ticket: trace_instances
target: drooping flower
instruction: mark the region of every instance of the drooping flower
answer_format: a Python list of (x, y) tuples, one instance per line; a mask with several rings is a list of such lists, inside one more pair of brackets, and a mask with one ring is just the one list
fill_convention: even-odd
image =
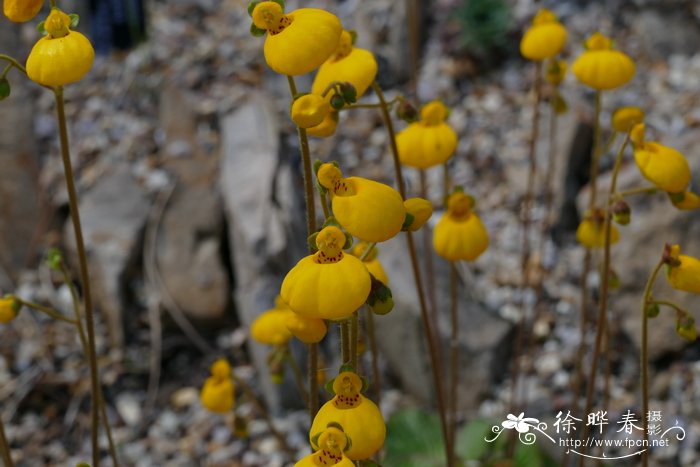
[(580, 82), (596, 90), (610, 90), (622, 86), (631, 80), (635, 76), (636, 67), (631, 58), (622, 52), (613, 49), (613, 41), (600, 33), (596, 32), (585, 43), (586, 49), (575, 61), (572, 66), (572, 71)]
[(313, 421), (309, 434), (312, 447), (318, 447), (319, 439), (318, 434), (323, 432), (326, 427), (332, 424), (337, 424), (342, 427), (350, 442), (350, 447), (345, 451), (345, 455), (352, 460), (360, 460), (369, 458), (382, 447), (386, 434), (386, 426), (382, 415), (375, 403), (365, 397), (361, 393), (363, 385), (361, 378), (353, 372), (346, 371), (339, 374), (333, 382), (333, 389), (335, 396), (321, 407)]
[(432, 101), (424, 106), (421, 110), (421, 119), (417, 122), (411, 124), (397, 135), (396, 140), (401, 164), (420, 169), (426, 169), (446, 162), (455, 152), (458, 140), (456, 132), (445, 122), (448, 115), (448, 108), (439, 101)]
[(456, 191), (448, 197), (447, 211), (436, 225), (433, 234), (433, 246), (438, 255), (450, 261), (466, 260), (471, 261), (476, 260), (487, 248), (489, 244), (489, 239), (487, 231), (477, 214), (473, 212), (474, 202), (473, 198), (460, 191)]
[(623, 133), (629, 133), (636, 125), (644, 122), (645, 114), (641, 108), (634, 106), (627, 106), (625, 107), (620, 107), (613, 112), (612, 119), (612, 126), (614, 130)]
[(305, 317), (296, 313), (292, 313), (287, 316), (285, 324), (288, 330), (301, 341), (307, 344), (319, 343), (325, 336), (327, 332), (327, 327), (324, 319)]
[(89, 40), (82, 34), (70, 29), (71, 17), (57, 8), (53, 8), (45, 21), (45, 29), (48, 34), (35, 43), (27, 59), (26, 68), (28, 77), (37, 83), (47, 86), (60, 86), (79, 81), (88, 73), (92, 66), (94, 59), (94, 50)]
[[(589, 249), (605, 247), (605, 230), (604, 226), (605, 218), (605, 212), (601, 209), (595, 209), (595, 210), (587, 212), (577, 229), (576, 238), (579, 243)], [(612, 245), (618, 242), (619, 238), (619, 232), (615, 226), (611, 224), (610, 244)]]
[(530, 60), (539, 61), (553, 57), (560, 53), (565, 44), (567, 37), (567, 32), (565, 28), (558, 20), (555, 14), (551, 11), (547, 9), (540, 9), (533, 19), (532, 25), (525, 33), (520, 43), (520, 51), (523, 56)]
[(670, 199), (672, 203), (677, 209), (684, 210), (694, 210), (700, 208), (700, 196), (692, 192), (688, 191), (676, 193), (668, 193)]
[(3, 11), (6, 17), (12, 21), (17, 23), (30, 21), (32, 19), (39, 13), (45, 2), (45, 0), (3, 0)]
[(281, 289), (281, 297), (295, 313), (305, 317), (337, 320), (347, 318), (365, 302), (370, 292), (371, 282), (367, 269), (359, 259), (342, 251), (346, 241), (345, 234), (337, 227), (327, 226), (315, 237), (319, 251), (304, 258), (285, 276)]
[[(376, 247), (367, 254), (363, 260), (364, 263), (370, 273), (376, 279), (382, 282), (383, 284), (388, 285), (389, 279), (381, 263), (377, 257), (378, 255), (378, 251)], [(370, 245), (365, 242), (360, 242), (354, 246), (352, 250), (352, 254), (360, 259)]]
[(681, 254), (681, 250), (679, 245), (672, 245), (669, 250), (669, 259), (666, 274), (667, 280), (672, 287), (678, 290), (700, 294), (700, 260), (691, 256)]
[[(312, 93), (320, 95), (325, 91), (330, 84), (336, 81), (347, 82), (354, 86), (358, 98), (364, 94), (376, 77), (378, 66), (373, 54), (368, 50), (354, 47), (354, 35), (348, 31), (343, 31), (336, 50), (320, 67), (314, 79), (312, 87)], [(330, 100), (332, 93), (327, 93), (326, 99)]]
[(305, 74), (319, 67), (336, 50), (342, 31), (342, 26), (339, 19), (334, 15), (324, 10), (311, 8), (302, 8), (285, 14), (280, 3), (273, 1), (256, 2), (251, 14), (254, 27), (253, 31), (259, 33), (267, 32), (264, 47), (264, 54), (267, 64), (276, 72), (285, 75), (293, 76)]
[(231, 374), (231, 367), (225, 359), (220, 358), (213, 363), (210, 368), (211, 376), (205, 381), (200, 394), (200, 399), (205, 408), (216, 413), (225, 413), (230, 411), (234, 405), (234, 400), (235, 393), (233, 381)]
[(327, 427), (318, 435), (317, 442), (318, 450), (295, 463), (294, 467), (322, 467), (327, 466), (350, 467), (354, 467), (354, 463), (343, 454), (349, 443), (347, 436), (339, 425), (332, 423)]
[(341, 225), (352, 235), (366, 242), (380, 242), (388, 240), (400, 232), (406, 216), (406, 211), (400, 194), (394, 189), (387, 185), (359, 177), (352, 177), (344, 178), (339, 168), (331, 163), (322, 164), (317, 172), (318, 182), (330, 192), (333, 215)]
[(691, 174), (689, 165), (683, 154), (674, 149), (655, 142), (644, 141), (644, 124), (639, 124), (632, 128), (634, 148), (634, 159), (643, 176), (659, 188), (670, 193), (676, 193), (683, 192), (690, 182)]
[(312, 94), (305, 94), (295, 99), (292, 105), (290, 113), (292, 119), (297, 126), (306, 129), (318, 126), (323, 122), (331, 110), (327, 101), (319, 95), (311, 93)]
[(0, 323), (6, 324), (15, 319), (18, 313), (20, 308), (20, 303), (11, 295), (0, 298)]
[(285, 307), (276, 307), (260, 314), (253, 322), (250, 330), (252, 338), (258, 342), (269, 345), (281, 345), (285, 344), (291, 339), (292, 335), (286, 325), (289, 315), (294, 315), (293, 311)]
[(404, 201), (404, 203), (407, 213), (414, 217), (407, 229), (411, 231), (417, 231), (429, 220), (433, 212), (433, 207), (431, 202), (422, 198), (410, 198)]

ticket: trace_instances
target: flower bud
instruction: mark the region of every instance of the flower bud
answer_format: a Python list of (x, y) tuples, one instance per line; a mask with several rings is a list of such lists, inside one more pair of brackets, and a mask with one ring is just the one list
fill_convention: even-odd
[(660, 311), (660, 308), (658, 304), (654, 303), (647, 305), (646, 310), (645, 310), (647, 318), (655, 318), (659, 315)]
[(615, 222), (621, 225), (628, 225), (630, 221), (631, 215), (631, 209), (629, 205), (626, 201), (622, 200), (618, 200), (613, 204), (612, 209), (612, 217)]
[(405, 121), (408, 123), (412, 123), (418, 120), (419, 115), (417, 110), (409, 101), (402, 100), (397, 107), (396, 114), (397, 118)]
[(687, 340), (691, 341), (695, 341), (697, 338), (697, 330), (695, 326), (695, 320), (689, 315), (684, 313), (679, 316), (676, 325), (676, 330), (679, 336)]
[(374, 313), (381, 315), (388, 314), (393, 308), (394, 304), (391, 290), (382, 282), (372, 277), (372, 289), (368, 298), (367, 303)]
[(330, 101), (330, 105), (334, 110), (338, 110), (342, 109), (346, 102), (343, 96), (339, 94), (335, 94), (331, 97)]
[(355, 103), (357, 100), (357, 91), (353, 84), (349, 82), (344, 82), (340, 84), (340, 91), (343, 98), (346, 103), (351, 104)]
[(21, 308), (21, 303), (12, 295), (8, 295), (0, 299), (0, 322), (5, 324), (11, 321), (16, 318)]

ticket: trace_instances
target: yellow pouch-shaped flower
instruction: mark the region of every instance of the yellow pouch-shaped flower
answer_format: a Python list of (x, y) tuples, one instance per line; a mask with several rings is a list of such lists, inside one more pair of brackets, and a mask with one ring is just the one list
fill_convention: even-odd
[(288, 330), (301, 341), (307, 344), (319, 343), (325, 336), (327, 332), (327, 327), (323, 319), (315, 318), (310, 318), (301, 316), (296, 313), (292, 312), (287, 316), (285, 324)]
[(318, 450), (297, 462), (294, 467), (322, 467), (326, 466), (353, 467), (356, 466), (351, 460), (344, 456), (344, 452), (347, 448), (349, 442), (346, 434), (334, 424), (325, 428), (318, 436), (317, 440)]
[(694, 193), (689, 191), (677, 193), (668, 193), (672, 203), (675, 207), (681, 210), (694, 210), (700, 208), (700, 196)]
[(330, 111), (330, 107), (326, 100), (319, 95), (313, 93), (301, 96), (294, 100), (290, 111), (291, 117), (295, 124), (301, 128), (306, 129), (320, 125), (324, 120)]
[(623, 133), (627, 133), (631, 131), (633, 127), (644, 122), (645, 114), (641, 108), (634, 106), (629, 106), (625, 107), (622, 107), (615, 110), (612, 116), (612, 126), (614, 130)]
[(333, 383), (334, 397), (320, 408), (312, 424), (309, 434), (312, 447), (317, 447), (318, 440), (313, 439), (330, 424), (335, 423), (341, 426), (350, 440), (350, 448), (344, 453), (350, 460), (361, 460), (369, 458), (383, 446), (386, 434), (386, 426), (382, 415), (375, 403), (365, 397), (360, 393), (363, 384), (359, 376), (352, 372), (341, 372)]
[(17, 23), (30, 21), (32, 19), (37, 15), (43, 6), (45, 0), (3, 0), (3, 11), (6, 17), (12, 21)]
[(359, 259), (342, 251), (346, 238), (342, 231), (336, 227), (330, 226), (323, 229), (315, 238), (319, 251), (302, 259), (286, 276), (281, 286), (281, 296), (294, 312), (304, 317), (337, 320), (347, 318), (367, 301), (371, 287), (371, 280), (367, 269)]
[[(349, 82), (353, 85), (357, 93), (357, 99), (363, 95), (375, 79), (378, 68), (374, 55), (368, 50), (353, 47), (351, 34), (343, 30), (338, 48), (334, 54), (321, 65), (314, 79), (312, 87), (312, 93), (321, 95), (333, 81)], [(329, 101), (333, 93), (328, 93), (325, 98)]]
[(454, 192), (448, 200), (448, 210), (435, 227), (433, 234), (433, 246), (438, 255), (450, 261), (466, 260), (471, 261), (476, 260), (487, 248), (489, 244), (488, 232), (478, 216), (472, 212), (473, 199), (461, 192)]
[(417, 231), (429, 220), (433, 212), (433, 207), (431, 202), (422, 198), (409, 198), (403, 202), (407, 212), (413, 216), (413, 221), (407, 229), (411, 231)]
[(34, 45), (27, 59), (26, 68), (29, 78), (38, 83), (47, 86), (60, 86), (79, 81), (88, 73), (92, 66), (94, 59), (94, 50), (89, 40), (82, 34), (69, 28), (71, 21), (69, 16), (54, 7), (44, 23), (47, 34)]
[(612, 49), (613, 45), (611, 40), (599, 33), (594, 33), (586, 43), (587, 50), (582, 53), (572, 65), (572, 71), (580, 82), (596, 90), (608, 90), (617, 88), (627, 83), (635, 76), (636, 66), (629, 56), (619, 51)]
[(670, 285), (675, 289), (692, 293), (700, 294), (700, 260), (694, 257), (680, 254), (680, 245), (673, 245), (670, 249), (670, 258), (676, 262), (676, 264), (669, 264), (667, 268), (667, 279)]
[[(577, 228), (576, 239), (580, 244), (589, 249), (604, 247), (605, 243), (604, 214), (599, 210), (592, 214), (586, 215)], [(610, 244), (613, 245), (619, 241), (619, 232), (615, 226), (611, 224), (611, 233)]]
[(19, 307), (17, 301), (13, 297), (9, 296), (9, 297), (0, 298), (0, 323), (6, 324), (15, 319), (18, 313), (18, 309)]
[(320, 167), (317, 175), (319, 183), (330, 191), (332, 202), (332, 210), (335, 218), (350, 234), (366, 242), (380, 242), (388, 240), (400, 232), (406, 216), (406, 211), (400, 194), (395, 190), (387, 185), (370, 180), (358, 177), (343, 178), (342, 173), (337, 167), (327, 162)]
[(235, 399), (235, 390), (231, 374), (231, 367), (225, 359), (219, 359), (212, 364), (211, 369), (212, 376), (205, 381), (200, 394), (200, 400), (205, 408), (216, 413), (224, 413), (228, 412), (233, 408)]
[(326, 115), (321, 123), (318, 125), (307, 129), (307, 135), (312, 136), (323, 138), (332, 136), (335, 132), (337, 128), (338, 122), (338, 112), (334, 111), (329, 111)]
[(419, 169), (426, 169), (446, 162), (455, 152), (458, 140), (456, 132), (444, 122), (448, 114), (447, 108), (440, 101), (434, 101), (425, 105), (421, 110), (421, 118), (419, 122), (411, 124), (397, 135), (396, 140), (400, 160), (402, 164)]
[(691, 174), (689, 164), (683, 155), (678, 151), (674, 149), (655, 142), (645, 142), (636, 146), (634, 152), (635, 161), (643, 176), (662, 190), (672, 193), (683, 192), (690, 182)]
[(523, 56), (529, 60), (540, 61), (549, 58), (551, 58), (560, 53), (567, 39), (567, 32), (563, 25), (559, 23), (556, 16), (549, 10), (545, 9), (541, 9), (534, 18), (532, 26), (526, 31), (520, 43), (520, 51)]
[(281, 345), (286, 343), (291, 339), (292, 335), (287, 326), (287, 320), (289, 316), (294, 314), (291, 310), (287, 309), (275, 308), (266, 311), (258, 316), (251, 325), (251, 337), (258, 342), (269, 345)]
[(266, 61), (271, 68), (278, 73), (291, 76), (306, 74), (317, 68), (335, 52), (342, 32), (342, 26), (339, 19), (334, 15), (324, 10), (309, 8), (302, 8), (286, 14), (278, 3), (271, 1), (264, 1), (256, 5), (252, 13), (253, 22), (256, 27), (267, 31), (264, 47), (264, 54)]
[[(383, 284), (388, 285), (389, 279), (387, 274), (378, 258), (378, 252), (376, 246), (364, 259), (363, 261), (367, 269), (374, 278), (382, 282)], [(353, 247), (352, 254), (360, 259), (369, 245), (365, 242), (361, 242)]]

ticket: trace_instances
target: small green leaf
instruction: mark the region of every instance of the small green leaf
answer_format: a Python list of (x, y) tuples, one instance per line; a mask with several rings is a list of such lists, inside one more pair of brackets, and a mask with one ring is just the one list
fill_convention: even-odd
[(69, 14), (70, 22), (70, 27), (71, 29), (75, 29), (79, 24), (80, 19), (78, 14), (72, 13), (73, 14)]
[(386, 455), (383, 461), (386, 466), (414, 467), (442, 467), (446, 466), (439, 417), (433, 413), (414, 408), (397, 411), (389, 420), (387, 424)]
[(401, 229), (403, 231), (407, 231), (413, 223), (415, 219), (415, 216), (407, 212), (405, 216), (405, 219)]
[(331, 98), (330, 103), (331, 107), (336, 110), (338, 110), (342, 109), (346, 102), (344, 98), (339, 94), (334, 94)]
[(250, 34), (254, 36), (255, 37), (259, 37), (264, 36), (267, 31), (263, 29), (259, 28), (254, 24), (251, 24), (250, 30)]
[(56, 248), (50, 248), (47, 253), (47, 263), (50, 269), (55, 270), (60, 270), (62, 262), (62, 255), (60, 250)]
[(11, 87), (9, 82), (6, 78), (2, 78), (1, 80), (0, 78), (0, 101), (10, 96), (11, 92)]
[(41, 22), (37, 24), (36, 28), (38, 32), (44, 36), (46, 36), (48, 33), (45, 28), (45, 21), (41, 21)]
[(247, 8), (247, 12), (252, 19), (252, 15), (255, 8), (260, 2), (261, 1), (251, 1), (248, 6)]
[(456, 451), (459, 456), (465, 460), (479, 460), (484, 459), (487, 454), (494, 446), (484, 440), (491, 432), (492, 423), (485, 419), (474, 419), (458, 432), (456, 440)]
[(318, 248), (316, 240), (317, 237), (319, 232), (314, 233), (308, 237), (307, 241), (309, 245), (314, 251), (318, 250)]

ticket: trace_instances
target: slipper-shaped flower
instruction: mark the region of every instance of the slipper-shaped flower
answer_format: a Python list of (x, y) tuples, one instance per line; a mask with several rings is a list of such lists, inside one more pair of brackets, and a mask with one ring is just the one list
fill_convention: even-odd
[(555, 14), (551, 11), (547, 9), (540, 9), (533, 19), (532, 25), (525, 33), (520, 43), (520, 51), (523, 56), (529, 60), (538, 61), (553, 57), (560, 53), (565, 44), (567, 37), (567, 32), (565, 28), (558, 20)]
[(613, 41), (607, 37), (597, 32), (590, 37), (585, 43), (586, 49), (575, 61), (572, 66), (572, 71), (580, 82), (596, 90), (611, 90), (626, 84), (635, 76), (636, 66), (630, 57), (619, 51), (613, 49)]
[(421, 117), (419, 121), (411, 124), (397, 135), (396, 140), (401, 164), (420, 169), (426, 169), (446, 162), (455, 152), (458, 140), (456, 132), (445, 122), (448, 115), (448, 109), (439, 101), (434, 101), (425, 105), (421, 110)]
[(433, 233), (433, 246), (438, 255), (450, 261), (466, 260), (471, 261), (476, 260), (487, 248), (489, 244), (489, 239), (487, 231), (477, 214), (472, 211), (475, 200), (462, 192), (458, 191), (450, 195), (448, 202), (448, 210), (438, 222)]

